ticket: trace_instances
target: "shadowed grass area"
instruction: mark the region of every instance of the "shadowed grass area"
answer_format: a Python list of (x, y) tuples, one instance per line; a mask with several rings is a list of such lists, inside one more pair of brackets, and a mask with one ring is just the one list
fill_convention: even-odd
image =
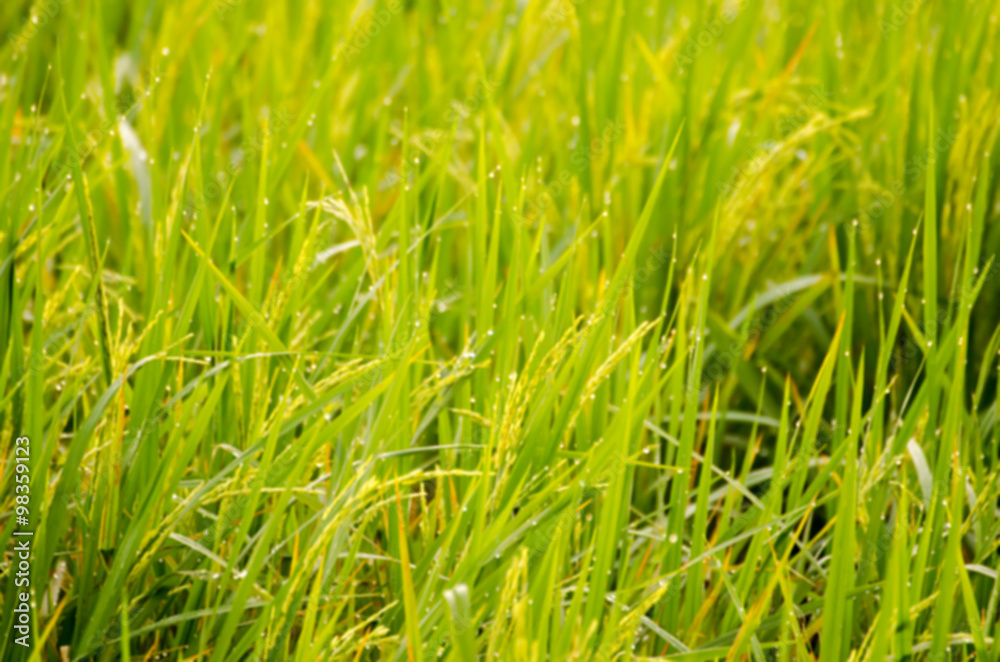
[[(397, 660), (820, 660), (998, 660), (1000, 506), (998, 401), (1000, 197), (996, 145), (1000, 116), (1000, 2), (584, 0), (322, 2), (318, 0), (16, 0), (0, 5), (0, 526), (0, 660)], [(30, 594), (29, 647), (16, 643), (21, 592)], [(14, 547), (32, 530), (27, 570)]]

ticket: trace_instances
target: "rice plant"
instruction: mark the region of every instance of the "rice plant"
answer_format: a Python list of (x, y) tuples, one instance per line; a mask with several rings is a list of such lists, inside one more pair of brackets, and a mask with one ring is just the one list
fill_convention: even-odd
[(719, 660), (999, 660), (1000, 493), (998, 404), (1000, 196), (1000, 4), (994, 0), (481, 0), (175, 0), (9, 0), (0, 9), (0, 224), (0, 660), (230, 661)]

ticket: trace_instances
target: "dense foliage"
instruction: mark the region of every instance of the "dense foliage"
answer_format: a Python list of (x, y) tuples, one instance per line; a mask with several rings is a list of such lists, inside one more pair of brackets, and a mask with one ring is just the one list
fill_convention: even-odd
[[(360, 0), (15, 0), (0, 5), (0, 238), (0, 590), (0, 658), (12, 660), (633, 660), (998, 660), (998, 329), (1000, 2), (896, 0)], [(15, 438), (30, 437), (31, 648), (15, 645)]]

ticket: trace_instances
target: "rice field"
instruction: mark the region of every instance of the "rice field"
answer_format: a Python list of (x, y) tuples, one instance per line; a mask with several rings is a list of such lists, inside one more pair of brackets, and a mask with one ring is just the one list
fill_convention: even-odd
[(0, 653), (2, 661), (353, 661), (999, 661), (1000, 541), (1000, 264), (1000, 3), (995, 0), (357, 0), (9, 0), (0, 7)]

